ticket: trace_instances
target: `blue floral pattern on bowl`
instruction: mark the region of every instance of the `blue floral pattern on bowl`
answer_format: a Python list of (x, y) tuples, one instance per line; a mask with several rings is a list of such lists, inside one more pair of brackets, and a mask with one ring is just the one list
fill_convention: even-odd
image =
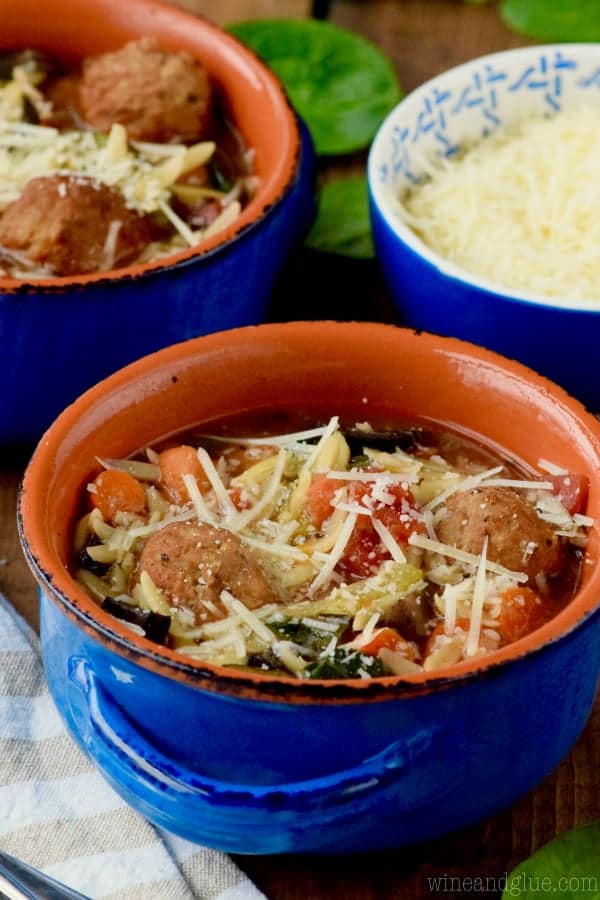
[[(409, 183), (417, 183), (423, 175), (422, 154), (450, 157), (460, 149), (462, 142), (487, 137), (493, 130), (518, 118), (524, 113), (551, 115), (560, 110), (564, 102), (592, 103), (600, 100), (600, 56), (596, 45), (555, 45), (547, 47), (532, 47), (481, 58), (435, 78), (412, 95), (396, 109), (382, 129), (385, 140), (377, 139), (377, 179), (383, 185)], [(419, 99), (411, 103), (412, 96)]]

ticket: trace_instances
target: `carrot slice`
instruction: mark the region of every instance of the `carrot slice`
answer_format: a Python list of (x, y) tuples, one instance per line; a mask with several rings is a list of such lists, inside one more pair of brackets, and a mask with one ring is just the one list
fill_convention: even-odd
[(383, 627), (374, 633), (373, 638), (365, 645), (360, 648), (363, 654), (376, 656), (383, 647), (397, 652), (403, 652), (409, 660), (413, 660), (415, 656), (414, 646), (405, 640), (396, 629), (389, 627)]
[(500, 633), (504, 643), (510, 643), (523, 637), (540, 627), (549, 619), (550, 613), (547, 607), (536, 593), (528, 587), (511, 587), (501, 595), (502, 603), (501, 613), (495, 629)]
[(129, 473), (114, 469), (109, 469), (100, 473), (93, 482), (95, 491), (90, 494), (92, 505), (98, 508), (106, 521), (113, 522), (117, 513), (124, 512), (136, 515), (143, 515), (146, 510), (146, 496), (143, 486)]
[(199, 460), (195, 449), (187, 445), (182, 445), (170, 448), (160, 453), (158, 462), (160, 473), (158, 485), (172, 502), (182, 504), (189, 500), (189, 496), (183, 480), (184, 474), (191, 474), (196, 480), (201, 493), (205, 493), (210, 489), (211, 485)]

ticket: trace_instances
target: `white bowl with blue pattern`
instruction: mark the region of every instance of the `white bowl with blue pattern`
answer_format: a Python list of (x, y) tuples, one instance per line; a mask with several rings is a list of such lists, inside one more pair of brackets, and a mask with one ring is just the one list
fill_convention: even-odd
[(549, 116), (566, 107), (600, 104), (600, 44), (567, 44), (527, 47), (484, 56), (446, 72), (413, 91), (389, 114), (373, 142), (368, 163), (369, 196), (375, 245), (389, 289), (406, 326), (463, 338), (524, 362), (567, 388), (594, 410), (600, 410), (600, 283), (597, 301), (572, 301), (567, 298), (553, 298), (509, 289), (463, 269), (434, 253), (402, 220), (397, 199), (425, 177), (428, 159), (453, 156), (463, 147), (478, 142), (500, 128), (533, 117)]

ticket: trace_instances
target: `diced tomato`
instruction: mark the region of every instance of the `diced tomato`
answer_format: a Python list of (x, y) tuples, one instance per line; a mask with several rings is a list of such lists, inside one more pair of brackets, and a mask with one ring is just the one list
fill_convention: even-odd
[(344, 481), (330, 478), (322, 473), (314, 476), (307, 492), (306, 505), (313, 524), (318, 528), (333, 514), (334, 495), (342, 486), (347, 488), (346, 504), (365, 507), (372, 515), (359, 515), (352, 535), (347, 545), (339, 567), (342, 572), (357, 577), (366, 577), (376, 572), (382, 562), (390, 558), (390, 553), (382, 542), (373, 524), (373, 520), (378, 520), (384, 524), (398, 543), (406, 543), (412, 532), (424, 530), (424, 525), (416, 510), (411, 492), (400, 484), (387, 485), (382, 490), (383, 499), (378, 496), (377, 486), (374, 482), (356, 481)]
[(403, 638), (396, 629), (389, 627), (384, 627), (374, 632), (372, 639), (366, 645), (360, 646), (360, 652), (369, 655), (376, 656), (381, 649), (386, 648), (398, 652), (402, 652), (408, 659), (413, 660), (416, 655), (414, 646)]
[(544, 475), (543, 480), (551, 482), (555, 488), (553, 492), (571, 515), (584, 512), (587, 504), (589, 488), (589, 480), (586, 475), (568, 474), (566, 475)]
[(415, 502), (411, 492), (400, 484), (385, 485), (385, 493), (393, 498), (391, 503), (377, 498), (376, 485), (372, 482), (357, 482), (350, 482), (348, 494), (348, 502), (360, 506), (364, 506), (372, 511), (372, 516), (360, 515), (339, 566), (342, 572), (358, 577), (367, 577), (376, 572), (382, 562), (391, 558), (389, 551), (382, 542), (373, 524), (373, 520), (378, 520), (384, 524), (399, 544), (406, 544), (412, 533), (425, 531), (425, 526), (415, 507)]
[(306, 504), (312, 523), (316, 528), (320, 528), (325, 520), (331, 516), (334, 511), (332, 504), (334, 496), (337, 490), (344, 485), (343, 481), (330, 478), (323, 474), (317, 474), (313, 478), (307, 492), (306, 499)]
[(382, 544), (370, 521), (367, 517), (359, 516), (352, 535), (346, 546), (345, 551), (338, 565), (339, 570), (345, 574), (360, 578), (365, 578), (375, 573), (383, 561), (390, 558), (389, 552)]
[(120, 511), (134, 515), (143, 515), (146, 510), (146, 496), (143, 486), (130, 474), (124, 471), (113, 469), (109, 469), (100, 473), (94, 481), (94, 492), (90, 493), (92, 505), (100, 510), (105, 521), (114, 522), (116, 514)]
[(398, 543), (406, 543), (411, 534), (425, 532), (424, 522), (417, 512), (414, 499), (410, 490), (402, 488), (400, 483), (386, 487), (386, 492), (394, 496), (393, 505), (382, 505), (375, 509), (373, 516), (386, 526)]
[(228, 492), (233, 503), (237, 510), (241, 511), (249, 509), (253, 505), (252, 501), (247, 494), (248, 493), (244, 491), (239, 487), (232, 487)]
[(183, 480), (185, 474), (193, 475), (201, 492), (205, 493), (210, 489), (211, 485), (198, 458), (197, 452), (193, 447), (186, 445), (181, 445), (164, 450), (160, 453), (158, 462), (160, 471), (160, 475), (158, 484), (173, 503), (183, 504), (189, 500), (189, 496)]
[(546, 606), (536, 593), (528, 587), (511, 587), (501, 595), (502, 604), (500, 616), (495, 627), (501, 636), (503, 643), (510, 643), (519, 639), (530, 633), (543, 625), (549, 619), (549, 612)]

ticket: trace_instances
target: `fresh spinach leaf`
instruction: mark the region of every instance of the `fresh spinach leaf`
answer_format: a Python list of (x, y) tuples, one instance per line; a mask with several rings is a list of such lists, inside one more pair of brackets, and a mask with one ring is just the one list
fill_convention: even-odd
[(366, 655), (354, 650), (343, 648), (337, 648), (333, 655), (325, 657), (307, 667), (304, 676), (313, 679), (339, 679), (359, 677), (363, 671), (367, 673), (372, 677), (377, 677), (391, 674), (380, 660), (373, 656)]
[(600, 900), (600, 822), (595, 822), (559, 835), (539, 850), (530, 858), (518, 866), (509, 876), (502, 900), (518, 897), (522, 900), (538, 900), (543, 893), (548, 896), (554, 895), (564, 900)]
[(306, 240), (307, 245), (314, 249), (346, 256), (367, 259), (375, 257), (370, 225), (367, 195), (367, 185), (365, 177), (359, 176), (334, 181), (324, 185), (319, 196), (319, 207), (316, 220)]
[(326, 649), (333, 637), (339, 638), (349, 625), (351, 617), (343, 616), (321, 616), (326, 628), (320, 629), (313, 625), (309, 625), (302, 619), (287, 619), (280, 621), (271, 621), (266, 624), (284, 639), (289, 640), (306, 648), (314, 658)]
[(534, 38), (546, 41), (566, 41), (575, 42), (600, 41), (600, 0), (503, 0), (501, 14), (505, 22), (517, 31)]
[(296, 110), (308, 125), (318, 154), (323, 155), (343, 154), (361, 149), (369, 144), (382, 120), (401, 98), (401, 91), (392, 65), (377, 47), (358, 35), (325, 22), (314, 20), (265, 19), (237, 23), (227, 27), (231, 33), (254, 50), (266, 62), (282, 81)]

